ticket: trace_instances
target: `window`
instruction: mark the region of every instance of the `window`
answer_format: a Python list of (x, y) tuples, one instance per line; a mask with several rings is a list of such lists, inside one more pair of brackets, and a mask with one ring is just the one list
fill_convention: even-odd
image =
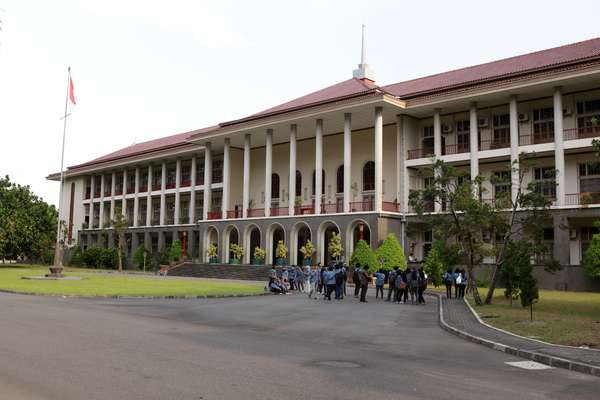
[(343, 193), (344, 191), (344, 165), (340, 165), (337, 170), (336, 187), (336, 193)]
[(221, 159), (215, 159), (214, 161), (213, 159), (213, 164), (212, 183), (222, 183), (223, 179), (223, 160)]
[(127, 174), (127, 193), (129, 194), (134, 192), (135, 186), (135, 172), (131, 172)]
[(196, 184), (199, 185), (203, 185), (204, 183), (204, 169), (205, 171), (204, 164), (204, 159), (199, 159), (197, 160), (196, 177)]
[(591, 101), (577, 102), (577, 126), (580, 133), (589, 134), (599, 133), (600, 117), (600, 100), (593, 100)]
[(580, 193), (600, 193), (600, 164), (592, 163), (585, 163), (583, 164), (579, 164), (579, 178)]
[(422, 147), (424, 151), (424, 153), (433, 153), (434, 151), (434, 129), (433, 125), (429, 126), (424, 126), (423, 128)]
[[(312, 182), (312, 194), (314, 195), (316, 194), (315, 190), (316, 182), (316, 176), (315, 171), (313, 171)], [(320, 194), (324, 195), (325, 193), (325, 172), (326, 171), (322, 170), (322, 193)]]
[(511, 189), (511, 178), (510, 171), (505, 170), (503, 171), (496, 171), (492, 174), (494, 174), (494, 198), (502, 197), (503, 193), (510, 193)]
[(457, 153), (468, 152), (470, 147), (470, 120), (464, 120), (456, 122), (457, 138)]
[(433, 239), (433, 231), (430, 230), (428, 231), (423, 232), (423, 259), (426, 259), (428, 254), (430, 251), (432, 247)]
[(152, 171), (153, 172), (152, 177), (152, 190), (160, 190), (161, 188), (161, 181), (162, 171), (161, 167), (157, 166), (153, 166)]
[(295, 186), (295, 196), (297, 197), (301, 197), (302, 195), (302, 175), (300, 171), (296, 169), (296, 173), (295, 177), (296, 181)]
[(552, 107), (546, 107), (548, 108), (536, 109), (533, 112), (533, 137), (534, 143), (543, 143), (553, 141), (554, 137), (554, 114), (553, 116), (554, 111)]
[(191, 171), (191, 166), (186, 164), (181, 166), (181, 179), (180, 186), (184, 186), (185, 187), (190, 185), (191, 184), (190, 179), (191, 179), (190, 175)]
[(140, 192), (146, 192), (148, 188), (147, 189), (148, 183), (148, 173), (147, 169), (145, 169), (140, 171), (140, 181), (139, 188)]
[(166, 187), (167, 189), (171, 189), (175, 187), (176, 175), (176, 170), (175, 166), (172, 165), (167, 167), (167, 172)]
[(363, 167), (363, 191), (371, 191), (375, 190), (375, 165), (374, 161), (368, 161)]
[(552, 167), (542, 167), (534, 169), (534, 179), (536, 186), (536, 192), (543, 194), (546, 198), (556, 199), (556, 193), (555, 169)]
[(274, 173), (271, 178), (271, 199), (279, 199), (280, 187), (280, 179), (278, 174)]
[(499, 115), (493, 115), (493, 143), (492, 148), (496, 148), (500, 145), (505, 145), (510, 143), (510, 119), (509, 114), (503, 114)]

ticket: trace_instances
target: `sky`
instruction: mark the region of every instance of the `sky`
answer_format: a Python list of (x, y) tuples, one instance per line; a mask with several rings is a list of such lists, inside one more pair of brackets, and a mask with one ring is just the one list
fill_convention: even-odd
[(59, 171), (67, 66), (71, 65), (77, 103), (68, 119), (65, 166), (75, 165), (135, 143), (183, 132), (242, 117), (350, 78), (360, 59), (361, 24), (366, 24), (367, 60), (374, 70), (377, 84), (388, 84), (600, 36), (596, 1), (505, 1), (499, 2), (456, 0), (452, 1), (304, 0), (299, 1), (105, 0), (0, 0), (0, 176), (9, 175), (12, 181), (30, 186), (35, 193), (56, 206), (60, 184), (45, 179), (48, 174)]

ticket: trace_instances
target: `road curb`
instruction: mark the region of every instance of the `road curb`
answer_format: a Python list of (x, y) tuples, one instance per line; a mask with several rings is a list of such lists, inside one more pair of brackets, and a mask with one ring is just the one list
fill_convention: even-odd
[(438, 320), (441, 328), (463, 339), (485, 346), (494, 350), (534, 361), (554, 367), (566, 369), (595, 376), (600, 378), (600, 367), (595, 366), (554, 356), (523, 349), (519, 349), (511, 346), (496, 342), (477, 336), (456, 328), (448, 324), (444, 318), (444, 312), (442, 302), (442, 295), (437, 293), (429, 293), (430, 296), (436, 296), (438, 303)]
[(0, 293), (26, 295), (46, 297), (57, 298), (57, 297), (64, 298), (91, 299), (174, 299), (172, 300), (185, 299), (189, 300), (196, 299), (209, 299), (232, 298), (268, 296), (272, 295), (272, 293), (244, 294), (222, 295), (197, 295), (165, 296), (135, 296), (113, 295), (85, 296), (58, 294), (37, 293), (31, 292), (13, 291), (4, 289), (0, 289)]

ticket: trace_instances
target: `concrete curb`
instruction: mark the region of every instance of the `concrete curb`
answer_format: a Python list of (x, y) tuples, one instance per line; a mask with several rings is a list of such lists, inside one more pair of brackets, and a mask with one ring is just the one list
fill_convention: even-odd
[(29, 292), (13, 291), (4, 289), (0, 289), (0, 293), (27, 295), (45, 297), (58, 298), (56, 297), (64, 298), (87, 299), (176, 299), (184, 299), (188, 300), (199, 299), (209, 299), (232, 298), (268, 296), (272, 295), (272, 293), (244, 294), (222, 295), (197, 295), (165, 296), (136, 296), (114, 295), (84, 296), (59, 294), (50, 294)]
[(429, 293), (430, 296), (434, 296), (438, 299), (439, 323), (441, 328), (457, 336), (469, 341), (485, 346), (494, 350), (534, 361), (554, 367), (566, 369), (595, 376), (600, 378), (600, 367), (576, 361), (566, 359), (523, 349), (519, 349), (514, 347), (482, 338), (451, 326), (445, 321), (442, 303), (442, 295), (435, 293)]

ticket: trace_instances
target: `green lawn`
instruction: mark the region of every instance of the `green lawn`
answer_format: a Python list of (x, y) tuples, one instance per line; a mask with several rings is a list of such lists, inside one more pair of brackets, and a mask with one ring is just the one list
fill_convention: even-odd
[(178, 279), (158, 277), (153, 275), (131, 274), (108, 273), (104, 271), (66, 268), (66, 275), (81, 277), (81, 280), (67, 281), (43, 281), (22, 279), (23, 276), (36, 276), (43, 275), (48, 272), (47, 267), (10, 265), (0, 265), (0, 290), (37, 294), (77, 296), (214, 296), (229, 295), (254, 295), (263, 293), (264, 285), (252, 283), (241, 283), (212, 280), (186, 279)]
[[(493, 304), (478, 307), (474, 306), (473, 299), (469, 297), (468, 300), (480, 317), (487, 323), (494, 326), (520, 335), (558, 344), (577, 346), (584, 345), (600, 349), (600, 293), (539, 290), (540, 299), (538, 303), (534, 305), (534, 322), (530, 321), (529, 308), (522, 308), (519, 301), (513, 301), (512, 307), (509, 300), (504, 297), (502, 288), (495, 290)], [(487, 288), (479, 288), (482, 298), (487, 294)]]

